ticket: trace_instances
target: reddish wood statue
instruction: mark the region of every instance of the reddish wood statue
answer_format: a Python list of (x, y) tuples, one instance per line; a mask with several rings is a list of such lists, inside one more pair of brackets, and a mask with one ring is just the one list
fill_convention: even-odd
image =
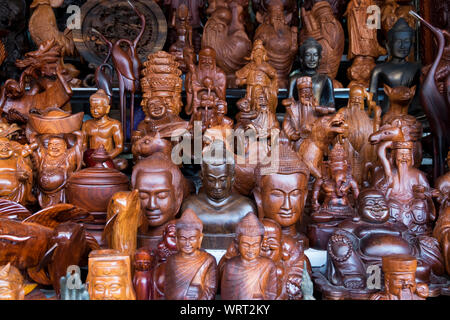
[(153, 254), (144, 248), (140, 248), (135, 252), (134, 259), (134, 266), (133, 285), (136, 295), (136, 300), (150, 300), (151, 296), (152, 274), (152, 268), (151, 268), (155, 258)]
[(188, 72), (188, 68), (186, 64), (184, 54), (184, 50), (188, 49), (193, 50), (192, 36), (192, 27), (189, 23), (190, 13), (188, 7), (182, 3), (176, 10), (175, 26), (176, 32), (176, 41), (169, 47), (169, 52), (176, 57), (176, 61), (180, 64), (179, 68), (184, 72)]

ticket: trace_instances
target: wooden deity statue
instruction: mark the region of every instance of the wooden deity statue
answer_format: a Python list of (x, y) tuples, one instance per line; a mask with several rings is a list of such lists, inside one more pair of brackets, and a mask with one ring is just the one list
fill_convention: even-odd
[[(299, 21), (298, 12), (298, 6), (297, 1), (289, 0), (282, 0), (283, 9), (283, 13), (286, 17), (291, 13), (293, 13), (292, 17), (289, 24), (293, 26), (298, 26)], [(273, 3), (269, 0), (252, 0), (251, 3), (253, 12), (258, 15), (264, 20), (268, 17), (269, 6)]]
[(277, 70), (267, 61), (269, 60), (268, 55), (262, 40), (255, 40), (250, 58), (250, 62), (236, 72), (236, 85), (247, 85), (246, 98), (250, 100), (253, 98), (253, 91), (257, 85), (261, 86), (263, 89), (269, 104), (269, 109), (272, 113), (276, 112), (278, 93)]
[(344, 31), (341, 24), (338, 19), (336, 19), (333, 13), (333, 9), (328, 1), (318, 1), (313, 6), (311, 10), (307, 11), (302, 7), (301, 12), (304, 23), (304, 27), (301, 31), (301, 43), (310, 36), (320, 43), (323, 50), (321, 56), (320, 64), (317, 70), (318, 74), (324, 74), (333, 80), (333, 86), (339, 88), (343, 86), (335, 79), (338, 71), (345, 44), (345, 40)]
[[(345, 14), (343, 15), (347, 17), (347, 26), (349, 34), (349, 48), (347, 56), (349, 60), (354, 59), (352, 66), (348, 71), (349, 75), (351, 75), (350, 80), (354, 80), (353, 75), (356, 75), (359, 82), (367, 87), (368, 82), (370, 78), (370, 73), (375, 65), (375, 60), (378, 56), (386, 54), (386, 50), (379, 45), (377, 38), (377, 31), (376, 27), (369, 24), (367, 22), (371, 13), (369, 7), (375, 4), (373, 0), (351, 0), (348, 4)], [(364, 77), (360, 77), (363, 73), (352, 69), (364, 68)]]
[(181, 71), (185, 72), (189, 71), (185, 61), (184, 52), (185, 49), (189, 49), (193, 50), (192, 35), (192, 27), (189, 23), (190, 13), (187, 6), (184, 4), (180, 4), (176, 11), (176, 20), (175, 24), (176, 34), (176, 41), (169, 47), (169, 52), (176, 57), (176, 61), (179, 63), (179, 67)]
[(134, 257), (134, 266), (133, 285), (136, 295), (136, 300), (150, 300), (151, 296), (152, 274), (152, 265), (154, 261), (154, 256), (149, 251), (144, 248), (139, 248), (141, 249), (136, 250)]
[(87, 150), (91, 149), (91, 152), (103, 145), (108, 155), (114, 162), (116, 168), (123, 169), (127, 166), (126, 160), (116, 157), (122, 153), (124, 146), (124, 138), (122, 128), (120, 121), (113, 119), (108, 116), (110, 109), (110, 98), (103, 89), (100, 89), (90, 97), (90, 102), (91, 114), (93, 118), (83, 123), (82, 130), (84, 138), (83, 145), (83, 149)]
[(267, 51), (268, 61), (277, 71), (278, 88), (288, 88), (288, 78), (298, 47), (298, 32), (296, 26), (290, 27), (290, 22), (294, 13), (288, 13), (285, 17), (284, 10), (284, 6), (281, 0), (273, 0), (269, 2), (268, 11), (268, 15), (264, 17), (257, 13), (256, 16), (260, 25), (256, 30), (254, 40), (262, 39), (262, 43)]
[[(326, 173), (314, 182), (312, 201), (312, 206), (314, 210), (312, 217), (313, 221), (318, 222), (323, 222), (337, 219), (339, 220), (354, 216), (355, 212), (348, 196), (351, 192), (353, 199), (357, 199), (359, 194), (359, 189), (358, 184), (352, 175), (351, 170), (348, 164), (348, 155), (341, 143), (337, 142), (333, 147), (329, 155), (329, 160), (325, 162), (323, 168)], [(318, 203), (320, 190), (325, 194), (323, 202), (320, 206), (319, 201)]]
[(144, 217), (145, 222), (138, 237), (138, 243), (139, 247), (146, 246), (155, 249), (163, 234), (163, 232), (170, 220), (174, 219), (180, 208), (185, 194), (187, 194), (186, 187), (186, 182), (179, 168), (171, 161), (170, 157), (160, 152), (158, 152), (145, 159), (141, 160), (134, 166), (131, 179), (132, 189), (138, 189), (141, 203), (141, 211)]
[(302, 68), (291, 73), (289, 88), (289, 93), (288, 91), (289, 98), (299, 99), (298, 94), (298, 90), (295, 90), (297, 83), (297, 79), (303, 77), (311, 77), (313, 85), (314, 96), (318, 104), (322, 106), (334, 107), (334, 96), (333, 81), (325, 74), (319, 73), (318, 70), (322, 56), (323, 46), (313, 38), (310, 37), (305, 39), (299, 47), (299, 60)]
[[(415, 28), (415, 21), (413, 17), (409, 13), (410, 10), (415, 10), (415, 6), (408, 4), (400, 4), (397, 2), (403, 2), (405, 1), (391, 0), (385, 0), (383, 5), (381, 9), (381, 27), (385, 36), (388, 34), (389, 30), (391, 30), (393, 26), (397, 23), (399, 19), (404, 19), (408, 24), (411, 28)], [(405, 2), (408, 3), (409, 1)]]
[(307, 184), (309, 177), (309, 170), (287, 143), (280, 143), (279, 156), (274, 163), (267, 165), (259, 165), (256, 170), (256, 186), (253, 192), (258, 210), (258, 215), (271, 219), (279, 223), (282, 228), (283, 235), (288, 235), (301, 242), (303, 248), (308, 248), (308, 242), (307, 238), (296, 230), (296, 224), (301, 220), (306, 199), (307, 193)]
[(260, 256), (261, 247), (264, 234), (264, 226), (253, 213), (248, 213), (240, 222), (237, 226), (236, 231), (239, 254), (224, 263), (221, 281), (221, 296), (223, 300), (274, 300), (277, 295), (277, 286), (276, 267), (274, 262), (270, 258)]
[(168, 257), (165, 268), (165, 276), (164, 291), (166, 300), (214, 300), (217, 288), (217, 266), (215, 258), (210, 254), (200, 249), (203, 236), (202, 232), (203, 226), (201, 221), (192, 209), (187, 209), (176, 223), (178, 253)]
[(309, 136), (311, 129), (311, 127), (315, 120), (320, 116), (335, 112), (334, 106), (328, 107), (318, 105), (317, 101), (314, 95), (312, 78), (308, 76), (296, 78), (298, 94), (298, 102), (295, 101), (293, 97), (291, 97), (282, 101), (286, 108), (286, 112), (282, 127), (284, 132), (288, 138), (293, 144), (295, 152), (297, 151), (303, 139)]
[(201, 104), (201, 93), (209, 90), (205, 86), (205, 79), (209, 79), (206, 83), (210, 83), (211, 88), (210, 93), (215, 99), (225, 100), (226, 96), (226, 76), (222, 69), (216, 65), (216, 51), (210, 47), (204, 47), (199, 53), (199, 62), (197, 66), (192, 62), (188, 65), (189, 71), (187, 75), (185, 84), (186, 88), (187, 102), (185, 110), (187, 115), (191, 115), (194, 110)]
[(210, 152), (210, 147), (208, 146), (203, 149), (203, 160), (201, 166), (202, 188), (197, 195), (192, 195), (183, 202), (181, 211), (185, 211), (187, 208), (194, 210), (203, 224), (203, 230), (204, 236), (202, 244), (203, 248), (214, 249), (227, 249), (229, 244), (235, 236), (234, 232), (239, 221), (249, 212), (255, 212), (256, 208), (250, 199), (237, 193), (232, 190), (234, 179), (235, 163), (232, 157), (222, 157), (209, 159), (205, 156)]
[(0, 136), (0, 198), (17, 202), (23, 205), (31, 204), (36, 201), (32, 193), (33, 181), (32, 163), (29, 157), (37, 145), (22, 145), (5, 137)]
[(23, 276), (17, 268), (8, 263), (9, 264), (0, 267), (0, 300), (25, 300), (25, 285)]
[(370, 296), (370, 300), (425, 300), (429, 295), (429, 290), (427, 284), (421, 283), (417, 283), (415, 276), (415, 274), (417, 267), (417, 261), (413, 256), (403, 255), (394, 255), (392, 256), (383, 257), (382, 268), (384, 273), (385, 289), (383, 292), (373, 294)]
[(74, 131), (72, 134), (76, 136), (76, 143), (70, 148), (65, 138), (60, 135), (49, 135), (46, 148), (41, 137), (37, 137), (34, 131), (30, 136), (30, 142), (40, 145), (34, 152), (34, 156), (37, 162), (38, 182), (37, 180), (39, 205), (43, 208), (56, 204), (66, 202), (66, 193), (65, 188), (68, 180), (72, 174), (81, 168), (82, 158), (82, 151), (83, 135), (81, 131)]
[[(370, 84), (370, 91), (374, 96), (374, 101), (378, 102), (378, 89), (384, 85), (395, 88), (401, 86), (410, 88), (419, 84), (420, 78), (420, 63), (408, 62), (407, 59), (413, 46), (415, 36), (415, 32), (402, 17), (400, 18), (388, 32), (387, 37), (387, 45), (389, 54), (391, 58), (388, 61), (378, 65), (373, 69)], [(385, 99), (382, 105), (383, 112), (387, 111), (390, 101)]]
[(127, 254), (121, 253), (117, 250), (110, 249), (106, 250), (98, 250), (92, 251), (89, 255), (88, 275), (86, 281), (88, 287), (89, 295), (91, 300), (136, 300), (135, 292), (133, 288), (130, 258)]
[(235, 72), (243, 67), (247, 63), (245, 58), (250, 55), (252, 44), (245, 30), (243, 19), (244, 13), (243, 7), (238, 1), (222, 2), (217, 4), (214, 2), (208, 9), (212, 14), (205, 25), (202, 37), (202, 48), (209, 47), (215, 49), (217, 60), (217, 64), (225, 73), (227, 77), (227, 86), (234, 89), (237, 85), (235, 76)]
[[(367, 93), (364, 87), (359, 85), (355, 85), (350, 88), (348, 104), (346, 107), (339, 109), (338, 113), (342, 115), (349, 127), (347, 134), (346, 145), (349, 155), (349, 161), (352, 168), (352, 173), (358, 184), (362, 184), (364, 166), (369, 162), (375, 162), (376, 158), (376, 154), (374, 146), (369, 141), (369, 136), (379, 130), (381, 119), (381, 109), (371, 101), (371, 95)], [(365, 101), (367, 98), (368, 110), (365, 109)], [(369, 117), (373, 112), (373, 118)]]

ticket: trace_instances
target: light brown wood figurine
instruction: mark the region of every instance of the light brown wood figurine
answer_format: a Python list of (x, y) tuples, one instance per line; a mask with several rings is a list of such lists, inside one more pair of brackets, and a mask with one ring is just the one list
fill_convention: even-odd
[(23, 276), (17, 268), (8, 263), (9, 264), (0, 267), (0, 300), (24, 300), (25, 295), (24, 282)]

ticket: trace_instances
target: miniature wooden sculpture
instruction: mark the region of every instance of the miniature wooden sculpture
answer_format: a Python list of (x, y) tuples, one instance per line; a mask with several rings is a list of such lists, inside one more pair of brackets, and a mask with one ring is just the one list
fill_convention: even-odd
[[(350, 90), (348, 103), (346, 107), (339, 109), (338, 113), (343, 115), (345, 121), (348, 125), (348, 129), (346, 143), (346, 148), (349, 155), (348, 161), (352, 168), (352, 173), (359, 185), (363, 182), (363, 174), (364, 166), (369, 162), (373, 163), (376, 159), (376, 154), (375, 147), (369, 141), (369, 136), (379, 130), (381, 119), (381, 109), (372, 102), (364, 87), (359, 85), (353, 85)], [(367, 99), (368, 109), (365, 109), (365, 99)], [(373, 118), (369, 117), (373, 114)]]
[(31, 279), (40, 284), (47, 285), (52, 285), (59, 295), (60, 278), (66, 274), (67, 267), (71, 265), (80, 265), (88, 248), (99, 249), (97, 242), (85, 230), (81, 224), (72, 222), (85, 222), (89, 216), (85, 211), (68, 204), (60, 204), (42, 210), (26, 218), (22, 221), (13, 218), (5, 211), (0, 211), (0, 224), (1, 228), (0, 239), (2, 238), (0, 254), (0, 264), (10, 263), (21, 270), (26, 270)]
[(178, 253), (167, 258), (165, 269), (166, 273), (164, 287), (165, 298), (168, 300), (214, 300), (217, 288), (217, 265), (214, 257), (210, 254), (200, 249), (203, 236), (202, 232), (203, 226), (201, 221), (192, 209), (187, 209), (176, 223), (177, 233), (177, 241)]
[(374, 60), (372, 57), (362, 56), (356, 56), (353, 61), (352, 65), (347, 69), (347, 77), (350, 81), (346, 88), (352, 88), (355, 84), (366, 88), (370, 87), (370, 82), (372, 71), (376, 65)]
[(138, 246), (144, 245), (152, 249), (156, 248), (166, 226), (170, 220), (174, 219), (180, 208), (186, 191), (186, 183), (180, 169), (165, 154), (158, 152), (145, 159), (141, 160), (134, 166), (131, 181), (132, 185), (132, 189), (138, 189), (141, 202), (141, 209), (146, 221), (141, 232), (142, 233), (138, 238)]
[(32, 163), (29, 157), (32, 153), (32, 149), (37, 145), (22, 145), (5, 137), (0, 136), (0, 198), (14, 201), (25, 205), (33, 203), (36, 201), (32, 193), (33, 181)]
[(130, 260), (130, 256), (126, 254), (121, 253), (117, 250), (108, 249), (110, 250), (98, 250), (92, 251), (89, 255), (89, 270), (86, 282), (88, 286), (89, 294), (91, 300), (136, 300), (135, 292), (134, 292), (132, 280)]
[(186, 64), (184, 54), (184, 50), (189, 49), (193, 50), (192, 35), (192, 27), (189, 23), (190, 13), (187, 6), (184, 4), (180, 4), (176, 11), (175, 25), (176, 33), (176, 41), (169, 47), (169, 52), (176, 57), (176, 60), (179, 64), (180, 71), (187, 72), (189, 67)]
[[(409, 11), (415, 9), (414, 6), (410, 5), (408, 0), (406, 3), (408, 4), (403, 4), (404, 1), (392, 0), (386, 0), (383, 5), (381, 9), (381, 25), (384, 35), (386, 35), (396, 23), (400, 19), (404, 19), (408, 24), (411, 28), (415, 28), (415, 21), (413, 17), (408, 14)], [(402, 4), (397, 3), (402, 1)]]
[(86, 168), (72, 174), (68, 180), (65, 188), (66, 192), (67, 202), (78, 206), (88, 211), (94, 216), (94, 220), (85, 224), (86, 228), (94, 235), (100, 244), (105, 245), (101, 240), (101, 235), (105, 226), (106, 221), (108, 203), (113, 195), (117, 192), (129, 190), (129, 180), (124, 174), (115, 169), (102, 165), (106, 161), (111, 160), (102, 144), (92, 155), (92, 159), (96, 164), (92, 167)]
[(268, 56), (262, 40), (255, 40), (250, 57), (250, 62), (236, 72), (236, 85), (246, 85), (247, 89), (246, 98), (251, 101), (253, 97), (253, 92), (256, 86), (261, 86), (263, 89), (269, 104), (269, 109), (272, 113), (276, 112), (278, 92), (278, 78), (276, 69), (272, 65), (268, 63)]
[(317, 70), (318, 74), (326, 74), (329, 78), (333, 80), (333, 86), (338, 88), (343, 86), (335, 79), (337, 74), (344, 49), (345, 41), (344, 31), (341, 24), (338, 19), (336, 19), (333, 13), (333, 9), (328, 1), (319, 1), (315, 3), (310, 11), (306, 11), (304, 7), (302, 7), (301, 12), (305, 28), (302, 29), (301, 34), (301, 40), (305, 40), (309, 37), (313, 38), (321, 44), (323, 50), (321, 54), (320, 64)]
[(129, 255), (132, 260), (137, 246), (137, 234), (138, 228), (141, 224), (141, 209), (138, 189), (130, 192), (118, 192), (114, 194), (109, 202), (108, 207), (107, 220), (104, 232), (104, 237), (107, 238), (108, 247)]
[(227, 86), (231, 88), (236, 87), (235, 72), (243, 67), (246, 63), (246, 57), (250, 56), (252, 44), (245, 30), (243, 22), (243, 6), (237, 1), (223, 2), (218, 5), (213, 7), (210, 17), (205, 25), (202, 37), (202, 47), (210, 47), (215, 50), (217, 59), (217, 65), (224, 71), (227, 76)]
[(149, 251), (144, 248), (139, 248), (141, 249), (136, 250), (134, 257), (134, 266), (133, 285), (136, 295), (136, 300), (150, 300), (151, 296), (152, 274), (152, 270), (151, 268), (154, 261), (154, 256)]
[[(123, 135), (126, 140), (127, 134), (127, 100), (127, 93), (130, 92), (130, 134), (134, 129), (134, 94), (140, 87), (140, 75), (141, 63), (137, 51), (137, 46), (143, 35), (145, 30), (146, 22), (145, 16), (128, 0), (128, 3), (140, 18), (141, 25), (141, 29), (134, 40), (120, 39), (114, 43), (106, 39), (101, 33), (97, 32), (103, 41), (108, 45), (115, 70), (116, 70), (119, 82), (120, 109), (121, 113), (121, 119), (123, 131)], [(128, 45), (128, 50), (126, 51), (121, 47), (124, 43)]]
[(257, 13), (257, 19), (260, 25), (255, 32), (254, 40), (262, 39), (262, 43), (267, 51), (268, 63), (274, 67), (277, 71), (278, 88), (288, 88), (288, 78), (298, 47), (298, 32), (296, 26), (290, 27), (290, 22), (294, 13), (288, 13), (285, 17), (283, 3), (279, 0), (271, 0), (268, 6), (268, 15), (263, 17)]
[[(408, 62), (407, 59), (413, 46), (415, 32), (402, 17), (401, 17), (389, 31), (387, 37), (387, 44), (391, 58), (387, 62), (377, 65), (372, 72), (370, 84), (370, 92), (372, 92), (374, 96), (374, 101), (378, 102), (378, 89), (384, 85), (388, 85), (390, 87), (399, 87), (401, 86), (410, 88), (419, 84), (420, 72), (420, 63)], [(382, 105), (383, 112), (387, 111), (389, 104), (386, 100)]]
[[(379, 45), (377, 38), (377, 30), (367, 23), (371, 11), (369, 7), (374, 5), (374, 0), (351, 0), (348, 4), (345, 14), (343, 15), (347, 17), (347, 25), (349, 36), (349, 48), (347, 58), (350, 60), (354, 59), (351, 70), (347, 72), (351, 75), (350, 80), (356, 80), (361, 84), (366, 86), (370, 78), (370, 73), (375, 65), (375, 60), (378, 56), (386, 54), (386, 50)], [(359, 67), (364, 71), (364, 73), (360, 72)], [(357, 71), (352, 69), (359, 69)], [(353, 77), (355, 74), (357, 78)]]
[(438, 45), (438, 53), (425, 79), (422, 84), (420, 95), (421, 103), (428, 119), (433, 137), (433, 151), (434, 155), (433, 168), (433, 178), (436, 179), (444, 173), (444, 166), (445, 162), (444, 157), (450, 146), (450, 113), (444, 97), (440, 93), (436, 85), (435, 80), (437, 68), (443, 54), (445, 43), (444, 35), (449, 33), (436, 28), (416, 14), (410, 10), (410, 14), (421, 21), (425, 27), (431, 30), (433, 34), (437, 39)]
[[(324, 163), (324, 168), (325, 174), (314, 182), (312, 198), (312, 206), (314, 210), (312, 217), (313, 221), (318, 222), (324, 222), (337, 219), (337, 220), (352, 217), (356, 214), (348, 197), (348, 194), (352, 193), (354, 199), (358, 199), (359, 189), (358, 184), (353, 177), (348, 164), (348, 155), (341, 143), (337, 142), (333, 147), (329, 155), (329, 160)], [(325, 194), (323, 202), (320, 206), (319, 201), (318, 203), (320, 190)]]
[(255, 206), (250, 199), (233, 191), (234, 175), (235, 166), (233, 158), (224, 157), (220, 159), (206, 159), (205, 156), (209, 150), (206, 146), (203, 151), (203, 155), (202, 170), (200, 174), (203, 188), (197, 195), (192, 195), (183, 202), (182, 209), (183, 213), (188, 208), (194, 210), (203, 224), (203, 231), (204, 235), (202, 245), (203, 248), (212, 249), (227, 249), (230, 243), (235, 236), (234, 232), (237, 224), (249, 212), (256, 212)]
[(0, 300), (24, 300), (25, 297), (24, 282), (23, 276), (17, 268), (8, 263), (7, 265), (0, 266)]
[(415, 274), (417, 266), (417, 261), (414, 257), (406, 255), (395, 255), (393, 256), (383, 257), (382, 267), (385, 278), (385, 291), (371, 295), (369, 300), (425, 300), (428, 296), (428, 288), (427, 284), (421, 283), (416, 283)]
[(309, 177), (309, 170), (294, 151), (285, 143), (280, 143), (279, 158), (269, 166), (259, 165), (256, 170), (256, 186), (253, 192), (258, 210), (258, 215), (271, 219), (279, 223), (282, 228), (283, 235), (290, 235), (295, 239), (303, 242), (303, 248), (308, 248), (308, 242), (306, 237), (297, 231), (295, 225), (301, 220), (306, 199), (307, 193), (307, 184)]
[[(251, 3), (252, 9), (255, 14), (261, 16), (260, 20), (265, 20), (268, 16), (269, 7), (272, 2), (268, 0), (252, 0)], [(298, 5), (296, 1), (288, 0), (282, 0), (281, 2), (283, 6), (283, 14), (286, 16), (291, 13), (298, 13)], [(298, 26), (299, 19), (297, 14), (293, 14), (289, 24), (293, 26)]]
[(281, 101), (286, 108), (286, 112), (283, 124), (283, 131), (292, 143), (295, 151), (297, 151), (301, 142), (304, 138), (308, 137), (311, 130), (311, 127), (315, 120), (320, 116), (335, 112), (334, 106), (328, 107), (319, 106), (315, 97), (314, 96), (312, 78), (308, 76), (296, 78), (296, 85), (297, 87), (299, 99), (297, 103), (292, 97)]
[(200, 92), (209, 90), (205, 87), (206, 78), (211, 84), (211, 94), (216, 98), (223, 100), (226, 98), (226, 76), (220, 67), (216, 66), (216, 51), (210, 47), (204, 47), (199, 53), (199, 62), (197, 66), (192, 63), (189, 67), (189, 72), (187, 75), (185, 84), (186, 88), (187, 102), (185, 110), (187, 115), (191, 115), (193, 111), (200, 105), (201, 101)]
[(289, 98), (299, 99), (297, 90), (295, 90), (297, 83), (297, 79), (301, 77), (307, 76), (312, 78), (314, 97), (320, 106), (334, 107), (334, 99), (333, 82), (327, 75), (319, 73), (318, 70), (322, 55), (322, 45), (313, 38), (306, 38), (299, 47), (299, 58), (301, 66), (301, 70), (296, 70), (291, 73), (289, 88)]
[(389, 99), (389, 108), (383, 117), (381, 123), (382, 124), (389, 122), (391, 118), (400, 115), (408, 115), (408, 109), (415, 95), (416, 89), (416, 85), (410, 88), (402, 86), (392, 88), (385, 84), (384, 87), (384, 91)]
[(113, 119), (108, 116), (110, 109), (110, 98), (103, 89), (100, 89), (90, 97), (90, 102), (91, 114), (93, 118), (83, 123), (82, 130), (84, 136), (83, 147), (84, 150), (91, 149), (98, 149), (102, 144), (111, 159), (113, 159), (115, 166), (120, 169), (126, 167), (126, 160), (116, 157), (122, 153), (124, 146), (124, 139), (122, 127), (120, 121)]
[[(0, 110), (2, 110), (9, 122), (18, 122), (23, 123), (27, 122), (30, 110), (35, 109), (44, 110), (51, 107), (70, 109), (70, 99), (72, 95), (72, 90), (69, 83), (71, 77), (66, 75), (61, 62), (61, 53), (62, 47), (57, 44), (54, 40), (43, 42), (36, 51), (30, 52), (25, 55), (25, 59), (16, 61), (16, 65), (24, 70), (21, 75), (19, 82), (13, 79), (7, 80), (1, 89), (0, 96)], [(25, 88), (28, 83), (31, 87), (29, 93), (25, 94)]]
[(236, 231), (239, 251), (239, 255), (226, 261), (223, 268), (223, 272), (221, 280), (221, 297), (225, 300), (274, 300), (277, 295), (277, 288), (276, 267), (274, 263), (271, 259), (260, 256), (260, 251), (264, 234), (264, 227), (253, 213), (248, 213), (237, 226)]

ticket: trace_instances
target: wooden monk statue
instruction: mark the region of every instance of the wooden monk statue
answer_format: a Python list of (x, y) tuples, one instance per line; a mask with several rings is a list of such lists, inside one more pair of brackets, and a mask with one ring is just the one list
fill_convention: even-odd
[(116, 250), (109, 249), (107, 250), (98, 250), (92, 251), (89, 255), (89, 270), (86, 282), (91, 300), (136, 300), (135, 293), (133, 289), (130, 260), (130, 256), (126, 254), (123, 254)]
[(217, 265), (214, 257), (210, 254), (200, 249), (203, 236), (202, 232), (203, 226), (201, 221), (192, 209), (187, 209), (176, 223), (177, 233), (177, 241), (178, 253), (169, 257), (166, 262), (165, 271), (166, 272), (164, 290), (166, 300), (214, 300), (217, 288)]
[(136, 295), (136, 300), (150, 300), (151, 296), (152, 275), (152, 271), (151, 267), (154, 260), (154, 255), (150, 252), (144, 248), (141, 248), (136, 251), (134, 258), (134, 269), (133, 284)]
[(232, 258), (225, 262), (221, 282), (221, 291), (222, 299), (227, 300), (274, 300), (277, 295), (277, 286), (276, 267), (273, 261), (269, 258), (260, 256), (260, 251), (264, 234), (264, 226), (253, 213), (248, 213), (237, 226), (236, 231), (239, 251), (239, 255)]
[(82, 130), (84, 136), (83, 149), (97, 149), (102, 145), (103, 145), (110, 158), (113, 159), (116, 168), (122, 169), (127, 165), (126, 160), (116, 157), (122, 153), (124, 146), (124, 138), (122, 128), (120, 121), (113, 119), (108, 116), (110, 109), (110, 98), (103, 89), (100, 89), (90, 97), (90, 104), (91, 114), (93, 118), (83, 123)]
[(0, 267), (0, 300), (24, 300), (25, 295), (24, 284), (24, 280), (22, 275), (19, 270), (15, 267), (8, 263), (9, 264)]

